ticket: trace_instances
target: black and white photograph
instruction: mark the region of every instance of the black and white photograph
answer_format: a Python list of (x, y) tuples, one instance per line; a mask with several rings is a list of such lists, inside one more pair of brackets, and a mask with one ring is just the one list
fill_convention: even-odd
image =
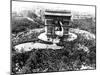
[(29, 1), (12, 0), (11, 3), (11, 11), (10, 15), (11, 19), (11, 27), (10, 25), (11, 30), (10, 34), (11, 38), (11, 75), (31, 74), (40, 73), (63, 72), (74, 71), (79, 71), (88, 70), (86, 71), (92, 70), (96, 70), (96, 6), (94, 5), (90, 5), (74, 4), (45, 2)]

